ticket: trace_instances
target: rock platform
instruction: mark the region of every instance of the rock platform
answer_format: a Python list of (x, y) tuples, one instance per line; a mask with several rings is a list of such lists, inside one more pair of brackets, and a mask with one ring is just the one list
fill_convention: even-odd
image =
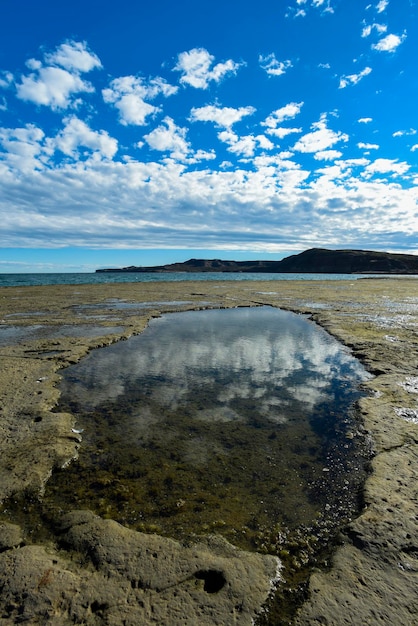
[[(418, 279), (397, 277), (340, 281), (199, 281), (0, 288), (0, 499), (5, 510), (15, 500), (39, 498), (52, 472), (75, 458), (81, 443), (72, 414), (54, 412), (59, 397), (58, 386), (61, 369), (81, 359), (88, 351), (142, 332), (150, 318), (165, 312), (203, 308), (270, 305), (308, 315), (352, 350), (374, 376), (367, 384), (370, 395), (359, 402), (363, 421), (373, 446), (372, 470), (365, 484), (363, 512), (343, 530), (328, 570), (311, 572), (308, 597), (292, 618), (295, 626), (399, 624), (413, 626), (418, 622), (418, 509), (417, 505), (418, 379)], [(216, 536), (203, 537), (189, 543), (131, 531), (110, 520), (104, 520), (87, 511), (74, 511), (56, 522), (54, 533), (41, 541), (35, 531), (17, 519), (0, 522), (0, 624), (42, 624), (48, 626), (76, 624), (124, 624), (172, 626), (179, 624), (226, 625), (254, 623), (275, 584), (283, 584), (277, 557), (244, 552)], [(142, 305), (122, 308), (120, 302)]]

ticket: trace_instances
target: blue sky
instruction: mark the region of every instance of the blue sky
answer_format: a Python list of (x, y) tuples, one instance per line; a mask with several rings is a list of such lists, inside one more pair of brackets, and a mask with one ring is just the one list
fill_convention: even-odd
[(158, 264), (191, 258), (280, 258), (311, 247), (354, 248), (415, 253), (418, 221), (417, 0), (363, 0), (190, 1), (147, 3), (130, 1), (78, 0), (56, 2), (23, 0), (3, 3), (0, 30), (0, 272), (94, 271), (97, 267)]

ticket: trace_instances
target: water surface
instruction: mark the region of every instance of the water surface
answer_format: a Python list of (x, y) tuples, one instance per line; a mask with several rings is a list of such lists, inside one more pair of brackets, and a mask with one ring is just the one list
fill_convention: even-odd
[(318, 274), (296, 273), (287, 274), (226, 272), (198, 272), (194, 273), (182, 272), (154, 273), (111, 272), (107, 273), (21, 273), (0, 274), (0, 286), (26, 286), (72, 284), (95, 284), (149, 282), (208, 281), (258, 281), (305, 280), (354, 280), (374, 275), (332, 274)]
[(63, 373), (61, 409), (71, 410), (77, 417), (77, 428), (83, 429), (79, 460), (52, 477), (47, 486), (46, 501), (61, 508), (88, 508), (137, 529), (181, 537), (190, 533), (221, 532), (230, 540), (244, 547), (270, 550), (283, 532), (312, 525), (320, 519), (349, 515), (355, 507), (364, 456), (364, 441), (359, 434), (353, 404), (360, 394), (358, 386), (367, 376), (360, 363), (333, 338), (303, 317), (269, 307), (178, 312), (154, 319), (141, 335), (95, 351)]

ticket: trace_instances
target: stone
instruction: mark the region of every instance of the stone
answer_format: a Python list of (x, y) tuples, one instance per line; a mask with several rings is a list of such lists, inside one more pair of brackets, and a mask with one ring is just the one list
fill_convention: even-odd
[[(345, 530), (326, 571), (315, 571), (310, 575), (309, 594), (292, 621), (298, 626), (353, 625), (415, 626), (417, 622), (418, 545), (417, 474), (418, 425), (399, 416), (395, 409), (417, 410), (416, 395), (404, 381), (415, 381), (418, 367), (418, 280), (397, 278), (347, 281), (239, 281), (121, 284), (10, 288), (0, 289), (0, 320), (20, 312), (45, 311), (44, 316), (27, 314), (19, 325), (75, 325), (85, 322), (75, 307), (85, 305), (100, 306), (112, 297), (131, 302), (156, 302), (154, 307), (133, 312), (120, 309), (101, 323), (103, 333), (97, 337), (62, 337), (56, 340), (21, 340), (2, 347), (0, 387), (0, 499), (6, 507), (9, 499), (29, 493), (38, 498), (52, 471), (71, 461), (81, 443), (73, 432), (75, 417), (55, 412), (60, 368), (80, 360), (88, 351), (142, 331), (150, 318), (166, 310), (184, 310), (211, 306), (222, 307), (268, 305), (280, 307), (309, 316), (352, 350), (375, 376), (367, 385), (371, 395), (359, 402), (364, 426), (375, 453), (364, 488), (364, 510)], [(153, 535), (141, 535), (84, 511), (65, 517), (50, 542), (34, 544), (30, 528), (20, 529), (15, 519), (0, 524), (0, 626), (23, 622), (50, 626), (83, 623), (88, 626), (160, 624), (223, 625), (252, 623), (264, 602), (276, 573), (277, 560), (241, 552), (217, 537), (184, 544)], [(160, 301), (188, 302), (163, 308)], [(286, 587), (286, 580), (279, 580), (278, 587)], [(120, 331), (108, 330), (117, 325)]]
[(277, 558), (239, 550), (220, 537), (206, 537), (185, 545), (168, 538), (132, 531), (111, 520), (104, 520), (87, 511), (76, 511), (63, 518), (59, 540), (61, 550), (32, 545), (0, 554), (0, 586), (2, 590), (3, 614), (11, 624), (25, 619), (44, 624), (102, 623), (117, 626), (130, 626), (158, 624), (162, 626), (241, 624), (250, 626), (279, 579), (280, 562)]

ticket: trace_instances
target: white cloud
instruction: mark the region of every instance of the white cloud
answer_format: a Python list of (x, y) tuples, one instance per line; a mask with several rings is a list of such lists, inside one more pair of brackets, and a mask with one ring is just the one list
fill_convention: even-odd
[(302, 128), (279, 127), (277, 128), (268, 128), (267, 133), (280, 139), (282, 139), (290, 134), (298, 133), (302, 133)]
[(25, 173), (43, 169), (44, 165), (43, 156), (46, 152), (45, 141), (45, 134), (41, 129), (32, 124), (27, 124), (25, 127), (12, 129), (8, 128), (0, 128), (0, 144), (3, 150), (0, 154), (0, 160), (7, 163), (14, 170)]
[(356, 85), (361, 79), (370, 74), (373, 70), (369, 67), (367, 67), (357, 74), (353, 74), (341, 77), (340, 79), (339, 88), (341, 89), (346, 87), (349, 85)]
[(407, 136), (412, 136), (416, 134), (417, 132), (417, 130), (412, 128), (408, 130), (403, 130), (395, 131), (392, 136), (394, 137)]
[(214, 150), (207, 151), (203, 150), (199, 149), (201, 150), (196, 150), (191, 156), (187, 158), (187, 163), (190, 164), (195, 163), (199, 163), (202, 161), (208, 160), (212, 160), (216, 159), (216, 154)]
[(328, 128), (327, 127), (326, 115), (322, 115), (320, 121), (319, 121), (312, 125), (313, 131), (301, 137), (294, 146), (293, 150), (305, 153), (312, 153), (321, 152), (330, 148), (340, 141), (347, 142), (349, 136), (341, 132), (336, 132)]
[[(324, 168), (314, 178), (287, 154), (251, 158), (254, 168), (210, 169), (187, 168), (185, 164), (169, 159), (158, 162), (99, 160), (90, 159), (84, 162), (64, 163), (21, 175), (14, 162), (0, 168), (0, 207), (2, 211), (2, 241), (9, 246), (86, 246), (90, 248), (201, 248), (276, 251), (328, 245), (350, 246), (355, 241), (357, 247), (369, 246), (378, 241), (391, 246), (394, 215), (397, 231), (412, 238), (416, 230), (416, 209), (418, 198), (418, 187), (401, 185), (396, 180), (396, 161), (377, 180), (371, 167), (366, 177), (359, 172), (351, 177), (350, 168), (363, 168), (370, 164), (364, 159), (351, 159), (336, 163), (337, 167)], [(41, 132), (35, 130), (31, 141), (38, 156), (45, 141)], [(384, 169), (378, 163), (375, 171)], [(29, 137), (23, 132), (22, 140)]]
[(367, 25), (364, 26), (362, 32), (362, 37), (365, 38), (371, 35), (373, 31), (376, 31), (378, 34), (382, 34), (387, 31), (387, 26), (382, 24), (374, 23), (373, 24)]
[(65, 109), (74, 104), (73, 95), (81, 93), (90, 93), (95, 90), (90, 83), (81, 78), (80, 73), (90, 71), (95, 68), (101, 68), (101, 63), (97, 56), (87, 50), (86, 43), (74, 42), (68, 42), (58, 47), (55, 52), (44, 55), (44, 63), (32, 58), (28, 61), (27, 66), (33, 71), (28, 75), (22, 77), (20, 83), (16, 85), (18, 98), (39, 105), (47, 106), (54, 110)]
[(272, 112), (265, 120), (261, 125), (266, 126), (270, 129), (276, 129), (282, 122), (286, 120), (295, 118), (299, 114), (304, 103), (302, 102), (298, 103), (292, 102)]
[(377, 144), (375, 144), (369, 143), (360, 142), (356, 144), (359, 149), (370, 150), (376, 150), (380, 148), (381, 147)]
[(274, 53), (270, 54), (265, 56), (259, 54), (259, 62), (262, 69), (266, 71), (266, 73), (272, 76), (279, 76), (284, 74), (289, 68), (293, 67), (291, 60), (279, 61), (277, 60)]
[(331, 3), (330, 4), (329, 0), (311, 0), (311, 3), (313, 7), (318, 8), (325, 6), (325, 7), (329, 7)]
[(316, 153), (314, 156), (315, 159), (318, 160), (332, 161), (341, 157), (342, 155), (343, 154), (339, 151), (335, 150), (324, 150)]
[(372, 45), (372, 48), (377, 51), (392, 52), (396, 51), (396, 50), (403, 42), (406, 38), (406, 32), (401, 36), (390, 34), (382, 39), (376, 44)]
[(71, 73), (63, 69), (54, 67), (42, 67), (38, 72), (22, 77), (22, 82), (17, 85), (17, 94), (18, 98), (39, 105), (49, 106), (54, 110), (68, 108), (72, 102), (72, 95), (83, 92), (92, 93), (94, 90), (91, 84), (81, 79), (79, 75)]
[(12, 73), (10, 72), (1, 71), (0, 74), (0, 88), (7, 88), (13, 83), (14, 77)]
[[(181, 113), (157, 122), (142, 132), (119, 128), (120, 134), (111, 136), (98, 121), (99, 110), (107, 109), (104, 118), (120, 116), (121, 124), (146, 125), (156, 113), (161, 114), (164, 99), (179, 90), (162, 78), (119, 77), (108, 81), (102, 95), (109, 108), (99, 101), (97, 112), (90, 108), (91, 118), (67, 113), (75, 105), (79, 97), (93, 89), (83, 73), (100, 68), (100, 61), (82, 44), (64, 44), (42, 58), (29, 60), (24, 78), (17, 77), (19, 97), (60, 110), (67, 109), (62, 126), (57, 126), (56, 116), (42, 111), (43, 128), (33, 125), (0, 129), (0, 205), (3, 243), (15, 246), (84, 245), (90, 247), (222, 247), (265, 250), (302, 248), (313, 245), (377, 243), (379, 247), (395, 241), (394, 216), (398, 243), (404, 234), (414, 238), (418, 197), (418, 179), (409, 164), (386, 152), (387, 159), (365, 158), (364, 150), (378, 150), (377, 144), (357, 142), (359, 138), (374, 139), (360, 132), (351, 145), (359, 159), (344, 159), (348, 135), (337, 131), (337, 118), (323, 116), (309, 129), (301, 113), (303, 102), (288, 102), (276, 88), (272, 93), (271, 115), (257, 113), (252, 106), (239, 106), (243, 101), (238, 88), (227, 102), (237, 106), (205, 105), (207, 93), (192, 92), (198, 98), (193, 102), (183, 93), (180, 104), (186, 103), (189, 120), (214, 123), (220, 144), (208, 147), (206, 129), (192, 126), (197, 138), (200, 132), (204, 143), (193, 147)], [(179, 56), (177, 70), (180, 83), (204, 89), (235, 73), (240, 66), (231, 61), (219, 64), (206, 50), (196, 49)], [(0, 87), (6, 89), (16, 84), (12, 73), (0, 74)], [(411, 164), (418, 148), (415, 139), (400, 140), (410, 153)], [(298, 3), (297, 9), (314, 10), (322, 7), (308, 0)], [(360, 80), (362, 72), (344, 78), (352, 85)], [(412, 130), (396, 130), (395, 138), (413, 134)], [(373, 26), (371, 44), (381, 38)], [(371, 116), (358, 119), (359, 124), (371, 124)], [(264, 85), (270, 89), (273, 83), (264, 76)], [(22, 117), (29, 108), (19, 103)], [(144, 153), (134, 148), (140, 139)], [(124, 148), (119, 153), (117, 136)], [(228, 161), (218, 164), (229, 153)], [(283, 141), (283, 151), (276, 146)]]
[(147, 118), (154, 115), (161, 110), (160, 107), (151, 104), (146, 100), (152, 100), (159, 95), (167, 97), (176, 93), (178, 88), (169, 84), (166, 80), (160, 77), (156, 77), (146, 80), (142, 77), (130, 76), (125, 76), (114, 79), (110, 84), (110, 87), (103, 90), (102, 94), (105, 102), (112, 104), (119, 110), (120, 122), (124, 125), (136, 125), (141, 126), (146, 124), (148, 120)]
[[(289, 7), (289, 10), (293, 13), (294, 17), (305, 17), (307, 14), (307, 9), (313, 8), (316, 9), (320, 9), (322, 13), (334, 13), (333, 3), (332, 0), (296, 0), (296, 7), (306, 7), (304, 8), (297, 8)], [(289, 16), (290, 14), (286, 15)]]
[(354, 167), (359, 168), (363, 168), (368, 165), (370, 161), (364, 157), (360, 158), (352, 158), (341, 160), (339, 161), (339, 165), (344, 168), (352, 169)]
[(343, 171), (343, 168), (337, 164), (338, 165), (327, 166), (316, 170), (316, 174), (319, 174), (323, 177), (319, 184), (323, 185), (330, 181), (335, 181), (346, 177), (347, 173)]
[(186, 141), (187, 129), (185, 128), (178, 127), (170, 117), (166, 117), (160, 125), (148, 134), (144, 136), (144, 138), (148, 145), (154, 150), (162, 152), (169, 152), (172, 157), (181, 161), (185, 159), (190, 150), (190, 144)]
[(379, 158), (373, 162), (368, 165), (365, 169), (366, 175), (371, 174), (384, 174), (393, 173), (399, 175), (403, 175), (410, 169), (410, 165), (405, 162), (399, 162), (398, 160), (394, 160), (383, 158)]
[(190, 116), (191, 121), (213, 122), (220, 127), (229, 128), (234, 124), (242, 120), (243, 118), (254, 114), (256, 110), (254, 107), (250, 106), (237, 108), (227, 107), (218, 107), (214, 105), (209, 105), (199, 108), (192, 108)]
[(380, 13), (384, 12), (389, 4), (389, 0), (380, 0), (376, 6), (376, 9), (378, 13)]
[(118, 148), (118, 142), (105, 131), (94, 131), (83, 121), (74, 116), (64, 120), (65, 126), (53, 141), (53, 145), (65, 154), (74, 157), (78, 156), (79, 148), (87, 148), (92, 151), (97, 158), (112, 159), (116, 153)]
[(235, 75), (243, 63), (237, 63), (232, 60), (228, 60), (223, 63), (214, 64), (215, 57), (203, 48), (195, 48), (191, 50), (183, 52), (178, 55), (177, 62), (173, 70), (181, 73), (180, 82), (198, 89), (206, 89), (212, 81), (218, 83), (228, 75)]
[(219, 140), (228, 145), (228, 151), (235, 154), (245, 157), (250, 157), (254, 156), (255, 152), (258, 148), (269, 150), (274, 149), (274, 144), (267, 138), (263, 135), (249, 135), (240, 137), (230, 130), (226, 130), (218, 133)]
[(101, 68), (102, 66), (99, 58), (93, 53), (88, 50), (86, 42), (78, 42), (71, 41), (62, 44), (52, 53), (47, 53), (44, 57), (46, 64), (54, 66), (58, 65), (70, 71), (83, 72), (88, 72), (96, 68)]

